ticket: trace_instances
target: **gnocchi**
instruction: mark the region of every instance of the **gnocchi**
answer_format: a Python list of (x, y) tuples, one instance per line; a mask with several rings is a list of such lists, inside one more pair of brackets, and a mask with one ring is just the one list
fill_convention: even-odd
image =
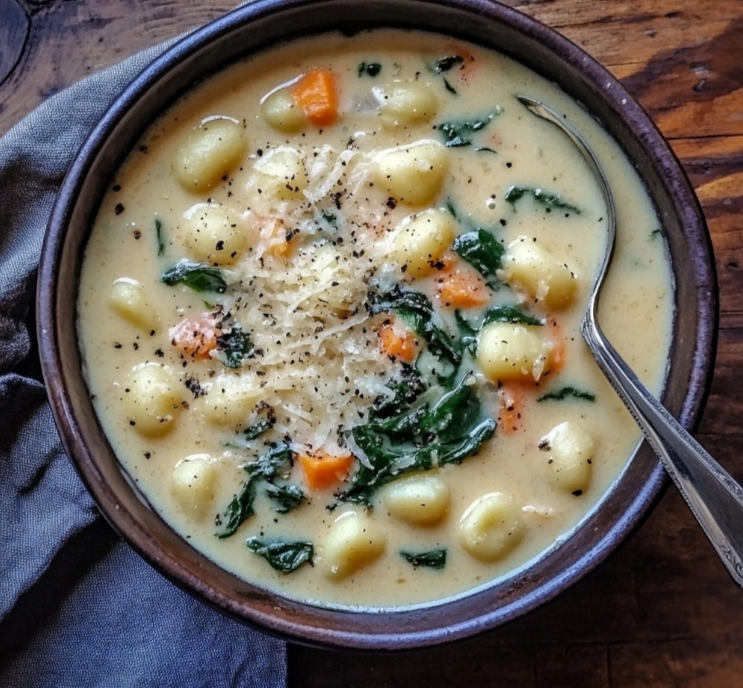
[(552, 359), (552, 344), (542, 333), (543, 328), (537, 326), (498, 322), (485, 325), (480, 334), (477, 351), (477, 361), (484, 374), (494, 381), (500, 381), (530, 379), (537, 381), (550, 370)]
[(200, 519), (206, 514), (214, 495), (214, 489), (217, 470), (210, 456), (201, 454), (190, 456), (176, 464), (173, 470), (172, 477), (171, 490), (184, 512), (193, 518)]
[(126, 278), (119, 278), (112, 283), (109, 299), (110, 307), (117, 313), (142, 330), (147, 331), (157, 330), (160, 325), (160, 319), (154, 307), (149, 303), (143, 287), (137, 280)]
[(247, 149), (247, 141), (242, 127), (237, 120), (223, 117), (214, 117), (206, 120), (188, 136), (176, 153), (172, 163), (172, 171), (175, 177), (185, 189), (195, 192), (207, 191), (216, 185), (224, 175), (228, 174), (239, 164)]
[(225, 374), (215, 377), (205, 394), (200, 401), (200, 407), (206, 419), (215, 425), (230, 426), (238, 426), (245, 423), (251, 412), (258, 403), (261, 395), (260, 386), (246, 376)]
[(397, 82), (375, 89), (375, 96), (380, 104), (380, 113), (383, 125), (391, 128), (404, 127), (427, 123), (433, 119), (437, 112), (437, 101), (434, 92), (428, 85), (418, 82)]
[(189, 208), (184, 214), (180, 222), (179, 229), (183, 237), (183, 243), (188, 253), (197, 260), (205, 261), (216, 266), (234, 265), (248, 245), (248, 227), (241, 217), (233, 210), (228, 207), (214, 203), (199, 203)]
[(448, 159), (446, 150), (438, 141), (424, 139), (409, 145), (400, 146), (379, 152), (374, 158), (373, 175), (375, 183), (397, 201), (412, 206), (422, 206), (432, 203), (440, 193), (448, 167)]
[(543, 303), (545, 308), (553, 311), (562, 310), (570, 305), (576, 297), (578, 281), (575, 275), (566, 264), (560, 263), (539, 245), (534, 237), (521, 237), (515, 240), (509, 247), (503, 261), (503, 273), (507, 282), (516, 284), (524, 290), (530, 298)]
[(177, 379), (168, 367), (155, 363), (146, 363), (135, 367), (122, 384), (123, 390), (123, 412), (130, 425), (141, 434), (148, 436), (159, 436), (164, 435), (173, 429), (176, 418), (182, 410), (183, 395), (179, 388)]
[(456, 235), (455, 224), (450, 214), (445, 211), (437, 209), (430, 209), (416, 215), (410, 216), (403, 221), (395, 234), (390, 255), (391, 259), (401, 267), (407, 278), (415, 278), (424, 276), (434, 271), (445, 252), (451, 245)]
[(395, 518), (414, 525), (430, 525), (439, 522), (445, 515), (449, 508), (451, 498), (449, 485), (438, 476), (422, 475), (399, 480), (391, 484), (384, 492), (382, 497), (384, 505), (390, 514)]
[(595, 449), (594, 441), (590, 434), (577, 421), (565, 421), (554, 428), (539, 440), (538, 448), (547, 455), (546, 468), (549, 479), (560, 490), (579, 496), (590, 486), (592, 470), (592, 461)]
[(384, 552), (386, 545), (386, 537), (381, 528), (369, 518), (350, 511), (339, 516), (329, 528), (323, 543), (321, 562), (325, 575), (336, 580), (342, 580), (378, 559)]
[(254, 165), (254, 172), (248, 184), (248, 188), (254, 190), (264, 199), (272, 199), (276, 201), (289, 201), (294, 199), (301, 198), (301, 193), (307, 184), (307, 175), (304, 157), (295, 147), (281, 146), (260, 158)]
[(261, 104), (261, 115), (268, 124), (279, 131), (287, 133), (294, 133), (300, 130), (306, 123), (306, 116), (293, 99), (290, 89), (285, 87), (277, 90), (265, 97)]
[(478, 498), (465, 512), (460, 521), (459, 539), (462, 545), (469, 554), (482, 561), (489, 562), (497, 560), (505, 556), (520, 543), (525, 534), (525, 526), (521, 517), (521, 511), (510, 496), (501, 492), (493, 492)]

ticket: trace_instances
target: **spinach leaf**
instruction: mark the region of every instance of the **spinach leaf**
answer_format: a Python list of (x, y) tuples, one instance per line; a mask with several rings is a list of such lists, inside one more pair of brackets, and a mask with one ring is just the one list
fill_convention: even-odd
[(208, 292), (217, 292), (221, 293), (226, 290), (227, 284), (220, 269), (211, 267), (206, 264), (192, 262), (184, 258), (161, 275), (161, 281), (169, 286), (181, 283), (199, 293)]
[(312, 560), (315, 551), (311, 542), (304, 541), (262, 540), (256, 537), (251, 537), (245, 542), (249, 550), (265, 558), (272, 568), (286, 574), (294, 571), (307, 562)]
[(405, 551), (399, 551), (402, 558), (415, 567), (426, 567), (438, 570), (443, 569), (446, 563), (447, 549), (440, 549), (427, 552), (415, 553)]
[(486, 278), (494, 276), (497, 270), (501, 268), (505, 247), (492, 236), (487, 230), (481, 228), (461, 235), (455, 239), (452, 248), (457, 254), (474, 267)]
[(472, 135), (477, 132), (485, 128), (502, 110), (498, 107), (494, 112), (481, 118), (477, 118), (469, 120), (455, 120), (437, 125), (438, 130), (442, 133), (443, 140), (445, 147), (462, 147), (472, 145)]
[(455, 442), (443, 446), (439, 449), (435, 444), (431, 449), (437, 456), (439, 466), (451, 464), (459, 464), (465, 459), (477, 453), (480, 447), (495, 434), (496, 427), (496, 423), (493, 419), (487, 418), (470, 429), (468, 435)]
[(270, 483), (265, 486), (265, 491), (268, 496), (275, 504), (274, 509), (280, 513), (287, 513), (300, 505), (306, 498), (305, 493), (296, 485), (290, 484), (279, 486)]
[(242, 434), (245, 440), (248, 441), (254, 440), (266, 431), (273, 427), (273, 423), (269, 420), (265, 419), (261, 419), (261, 420), (244, 430)]
[(235, 437), (233, 437), (225, 443), (227, 446), (244, 449), (253, 447), (252, 442), (273, 426), (275, 422), (275, 413), (272, 419), (261, 419), (247, 428)]
[(361, 77), (365, 75), (371, 77), (375, 77), (380, 73), (382, 68), (381, 64), (377, 63), (371, 63), (361, 62), (358, 67), (358, 76)]
[(495, 432), (495, 422), (489, 418), (482, 420), (481, 406), (472, 383), (473, 376), (468, 372), (453, 390), (445, 394), (434, 404), (417, 401), (396, 415), (380, 421), (375, 420), (354, 427), (351, 432), (356, 446), (364, 455), (348, 489), (339, 495), (340, 500), (370, 505), (372, 496), (376, 489), (411, 471), (426, 471), (438, 465), (460, 462), (477, 451)]
[(454, 313), (459, 332), (459, 341), (462, 348), (469, 351), (475, 357), (477, 348), (479, 328), (473, 327), (465, 317), (461, 313), (457, 308)]
[(271, 450), (252, 463), (246, 464), (243, 468), (248, 475), (239, 492), (218, 518), (216, 536), (221, 539), (231, 536), (243, 522), (255, 513), (253, 506), (259, 484), (263, 481), (271, 481), (282, 472), (288, 472), (292, 465), (294, 454), (288, 447), (280, 446)]
[(495, 322), (505, 322), (517, 324), (522, 324), (536, 326), (543, 326), (544, 322), (541, 320), (525, 313), (516, 308), (507, 306), (497, 306), (488, 310), (483, 317), (482, 326)]
[(439, 74), (450, 71), (455, 66), (464, 62), (464, 58), (459, 55), (452, 55), (443, 57), (436, 61), (432, 70)]
[(498, 155), (497, 151), (491, 148), (487, 147), (479, 147), (475, 148), (476, 153), (477, 152), (486, 152)]
[(403, 364), (402, 380), (387, 385), (395, 392), (392, 398), (385, 396), (378, 396), (371, 405), (368, 416), (370, 420), (378, 420), (387, 418), (399, 412), (403, 408), (413, 403), (425, 390), (426, 386), (418, 372), (410, 366)]
[(387, 436), (378, 428), (366, 426), (358, 426), (352, 432), (357, 445), (364, 453), (371, 466), (360, 463), (357, 471), (351, 480), (351, 486), (337, 497), (343, 501), (370, 506), (373, 494), (379, 488), (407, 472), (431, 470), (432, 466), (430, 453), (411, 447), (394, 447)]
[(491, 289), (498, 290), (503, 284), (495, 277), (496, 270), (502, 266), (502, 257), (505, 252), (505, 248), (494, 236), (496, 230), (479, 227), (467, 216), (460, 213), (451, 199), (447, 199), (446, 206), (448, 211), (467, 231), (455, 239), (453, 248), (461, 257), (472, 265), (486, 278), (486, 282)]
[(552, 209), (563, 209), (580, 214), (581, 210), (563, 200), (561, 196), (549, 193), (539, 188), (528, 188), (511, 186), (505, 194), (505, 200), (515, 208), (515, 203), (529, 193), (538, 203), (545, 207), (547, 212), (551, 212)]
[(159, 219), (155, 219), (155, 225), (158, 248), (157, 256), (161, 256), (164, 255), (165, 249), (165, 245), (163, 227), (162, 223)]
[(233, 324), (229, 332), (225, 332), (217, 341), (217, 347), (220, 354), (219, 358), (225, 366), (232, 368), (237, 368), (241, 367), (243, 360), (251, 354), (254, 348), (248, 336), (239, 325)]
[(456, 89), (450, 84), (446, 78), (444, 78), (443, 81), (446, 90), (454, 95), (458, 95), (458, 93)]
[(480, 416), (480, 402), (473, 390), (474, 380), (473, 375), (465, 375), (456, 387), (442, 396), (428, 411), (421, 419), (419, 430), (426, 434), (430, 433), (443, 443), (457, 442), (460, 438), (462, 430), (472, 423), (471, 419)]
[(334, 231), (338, 229), (338, 217), (335, 213), (328, 209), (324, 209), (319, 212), (321, 217)]
[(659, 236), (664, 238), (665, 234), (664, 229), (660, 228), (655, 228), (650, 234), (650, 239), (654, 239)]
[(573, 387), (567, 386), (546, 394), (538, 398), (537, 402), (552, 400), (560, 401), (570, 397), (593, 402), (596, 399), (595, 395), (590, 393), (581, 391)]
[(434, 310), (432, 304), (426, 296), (419, 292), (404, 289), (397, 285), (393, 290), (385, 294), (381, 294), (377, 292), (369, 292), (367, 299), (367, 308), (372, 315), (387, 312), (395, 312), (421, 337), (425, 340), (428, 349), (437, 359), (450, 363), (454, 368), (458, 367), (461, 361), (461, 355), (448, 333), (433, 323)]
[(294, 458), (294, 452), (285, 445), (280, 445), (272, 449), (262, 456), (255, 462), (246, 465), (244, 468), (249, 474), (256, 475), (266, 479), (273, 479), (282, 473), (287, 472), (292, 467)]
[(251, 475), (245, 482), (238, 493), (217, 520), (218, 528), (215, 535), (221, 539), (231, 536), (244, 521), (252, 516), (255, 512), (253, 505), (255, 499), (257, 486), (254, 478)]

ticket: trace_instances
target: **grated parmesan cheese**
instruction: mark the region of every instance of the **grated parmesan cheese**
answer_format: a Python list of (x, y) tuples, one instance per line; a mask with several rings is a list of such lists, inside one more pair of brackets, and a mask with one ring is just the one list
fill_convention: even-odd
[[(308, 169), (309, 183), (300, 201), (282, 203), (269, 219), (250, 208), (245, 215), (258, 227), (259, 244), (235, 268), (231, 275), (234, 294), (220, 301), (222, 306), (250, 337), (255, 351), (235, 374), (246, 396), (258, 396), (276, 412), (276, 424), (297, 446), (334, 452), (345, 442), (344, 433), (366, 416), (370, 405), (379, 395), (392, 396), (387, 384), (400, 367), (382, 354), (376, 330), (381, 317), (370, 317), (365, 306), (368, 288), (377, 273), (385, 274), (386, 239), (353, 219), (365, 215), (358, 203), (351, 203), (352, 192), (335, 192), (334, 205), (322, 212), (321, 203), (341, 184), (352, 160), (362, 157), (349, 149), (337, 154), (328, 146), (320, 148)], [(352, 212), (337, 209), (344, 201)], [(356, 170), (356, 187), (360, 183), (357, 178), (365, 172)], [(332, 210), (333, 224), (328, 221)]]

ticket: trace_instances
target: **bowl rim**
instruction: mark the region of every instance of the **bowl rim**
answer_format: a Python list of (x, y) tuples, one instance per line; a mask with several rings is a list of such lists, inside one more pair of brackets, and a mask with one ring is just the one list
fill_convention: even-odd
[[(347, 5), (364, 6), (364, 0), (259, 0), (235, 10), (178, 41), (147, 66), (120, 95), (83, 144), (63, 182), (50, 218), (39, 267), (37, 299), (37, 328), (42, 368), (53, 412), (65, 450), (108, 522), (157, 570), (180, 587), (232, 617), (293, 641), (316, 645), (360, 649), (403, 649), (435, 645), (499, 626), (548, 601), (588, 573), (611, 553), (642, 520), (666, 483), (665, 473), (658, 462), (647, 469), (647, 481), (590, 550), (574, 556), (563, 572), (541, 582), (525, 597), (516, 597), (507, 604), (432, 628), (416, 629), (415, 624), (432, 609), (443, 609), (447, 602), (420, 609), (393, 611), (342, 611), (299, 603), (240, 581), (240, 592), (206, 582), (191, 568), (184, 567), (178, 558), (164, 551), (106, 482), (77, 416), (68, 381), (74, 374), (65, 362), (65, 333), (56, 316), (62, 277), (61, 260), (74, 207), (94, 160), (101, 154), (108, 139), (132, 107), (176, 65), (239, 28), (267, 17), (301, 9)], [(718, 312), (716, 275), (710, 240), (700, 206), (675, 154), (642, 108), (610, 73), (574, 43), (535, 19), (491, 0), (385, 0), (376, 4), (452, 10), (498, 22), (545, 45), (563, 61), (600, 89), (610, 108), (620, 113), (646, 147), (652, 163), (663, 173), (689, 241), (696, 249), (692, 259), (698, 294), (706, 292), (706, 299), (697, 298), (697, 330), (689, 388), (679, 417), (686, 428), (694, 427), (701, 415), (714, 367)], [(407, 615), (403, 631), (388, 621)], [(424, 14), (420, 28), (426, 30)]]

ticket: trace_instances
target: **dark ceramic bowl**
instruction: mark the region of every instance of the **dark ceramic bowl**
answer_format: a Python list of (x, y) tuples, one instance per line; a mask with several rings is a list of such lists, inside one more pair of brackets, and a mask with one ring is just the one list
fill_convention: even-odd
[(138, 498), (121, 470), (95, 416), (83, 376), (76, 335), (76, 297), (84, 246), (107, 184), (146, 127), (190, 86), (241, 57), (293, 37), (335, 29), (350, 32), (381, 26), (432, 30), (465, 39), (505, 53), (558, 85), (590, 111), (623, 148), (646, 184), (665, 229), (676, 279), (676, 310), (670, 372), (663, 403), (687, 427), (692, 427), (700, 415), (713, 366), (717, 318), (716, 281), (710, 243), (701, 211), (680, 165), (652, 122), (616, 80), (579, 48), (545, 26), (509, 8), (483, 0), (310, 0), (264, 0), (237, 10), (176, 44), (141, 74), (120, 97), (86, 141), (65, 179), (50, 222), (40, 267), (38, 314), (41, 358), (51, 401), (63, 442), (76, 467), (109, 522), (148, 562), (179, 586), (231, 616), (293, 640), (349, 648), (392, 649), (431, 645), (470, 635), (505, 623), (555, 596), (600, 563), (638, 523), (665, 483), (663, 470), (646, 446), (641, 449), (630, 467), (564, 545), (510, 577), (461, 598), (424, 608), (397, 612), (349, 612), (311, 606), (286, 599), (236, 578), (190, 547)]

